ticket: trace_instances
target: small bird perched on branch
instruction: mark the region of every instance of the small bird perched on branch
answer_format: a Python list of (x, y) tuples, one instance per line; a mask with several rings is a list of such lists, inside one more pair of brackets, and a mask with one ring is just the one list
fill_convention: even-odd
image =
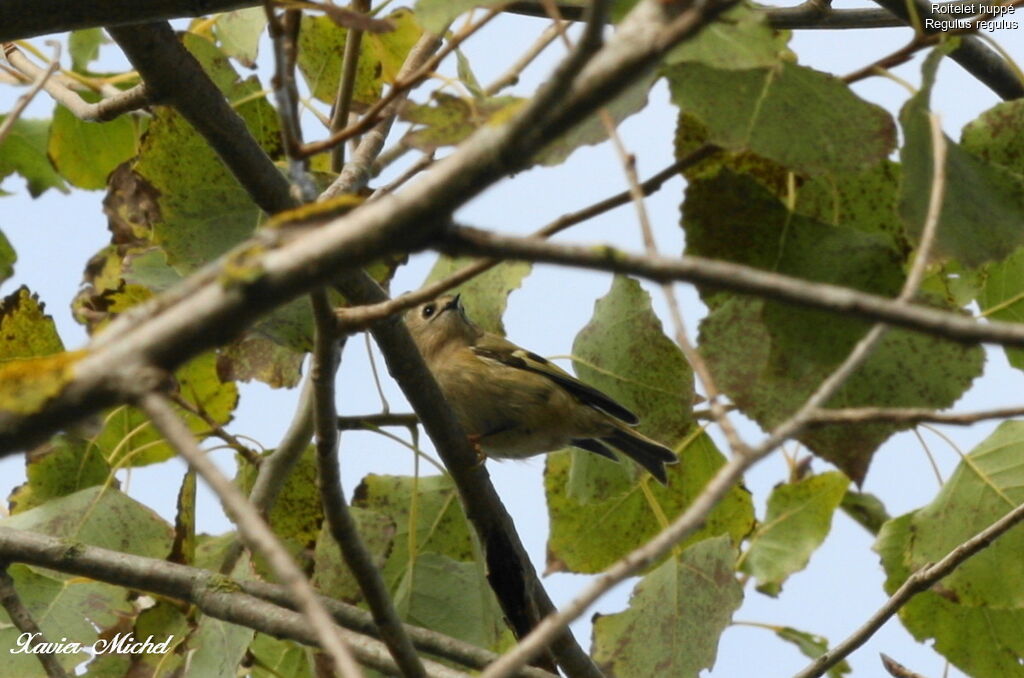
[(663, 484), (668, 483), (664, 466), (679, 461), (670, 449), (632, 429), (639, 421), (635, 414), (600, 391), (584, 383), (543, 358), (475, 325), (467, 316), (458, 296), (445, 295), (407, 311), (405, 321), (415, 342), (466, 433), (486, 455), (498, 458), (522, 458), (573, 446), (619, 461), (609, 446), (617, 449), (641, 465)]

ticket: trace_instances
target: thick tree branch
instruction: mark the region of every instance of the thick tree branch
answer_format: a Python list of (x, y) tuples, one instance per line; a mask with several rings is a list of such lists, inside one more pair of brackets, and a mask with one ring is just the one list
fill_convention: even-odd
[(148, 95), (157, 102), (173, 106), (207, 141), (239, 182), (262, 209), (271, 214), (294, 206), (286, 179), (276, 168), (248, 131), (244, 123), (194, 58), (182, 45), (168, 23), (157, 23), (120, 27), (110, 27), (108, 31), (143, 78)]
[(728, 262), (692, 256), (672, 257), (649, 257), (630, 254), (609, 246), (568, 245), (551, 243), (531, 238), (512, 237), (465, 227), (450, 228), (435, 248), (444, 253), (493, 257), (568, 265), (589, 269), (631, 274), (659, 282), (672, 280), (696, 283), (877, 321), (965, 343), (989, 343), (1007, 346), (1024, 346), (1024, 324), (992, 321), (983, 324), (961, 314), (914, 305), (825, 283), (815, 283)]
[(87, 3), (71, 2), (64, 0), (3, 0), (0, 4), (0, 41), (10, 41), (41, 35), (101, 26), (118, 26), (186, 17), (193, 17), (258, 5), (260, 0), (151, 0), (141, 3), (136, 0), (95, 0)]

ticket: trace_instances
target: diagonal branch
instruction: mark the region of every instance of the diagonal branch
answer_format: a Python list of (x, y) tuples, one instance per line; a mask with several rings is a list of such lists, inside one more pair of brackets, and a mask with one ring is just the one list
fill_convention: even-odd
[(351, 652), (326, 611), (315, 595), (311, 584), (240, 489), (225, 476), (198, 446), (191, 432), (174, 411), (164, 396), (150, 392), (140, 395), (137, 400), (138, 407), (147, 414), (156, 428), (167, 441), (207, 483), (221, 501), (226, 513), (236, 525), (243, 540), (251, 550), (264, 556), (274, 573), (291, 591), (300, 610), (311, 626), (320, 645), (332, 660), (334, 670), (344, 678), (360, 678), (362, 673)]
[(467, 227), (452, 227), (434, 247), (448, 254), (472, 255), (568, 265), (588, 269), (630, 274), (656, 281), (685, 281), (758, 296), (803, 306), (877, 321), (965, 343), (989, 343), (1024, 348), (1024, 324), (990, 321), (983, 324), (961, 314), (914, 305), (830, 284), (816, 283), (728, 262), (693, 256), (671, 257), (653, 257), (630, 254), (607, 245), (573, 245), (549, 243), (535, 239), (501, 235)]
[(912, 574), (897, 590), (863, 625), (847, 638), (819, 657), (803, 670), (796, 674), (793, 678), (811, 678), (820, 676), (863, 644), (889, 619), (894, 615), (915, 595), (930, 588), (969, 559), (986, 548), (1006, 532), (1024, 520), (1024, 504), (1021, 504), (980, 532), (956, 547), (936, 563), (923, 566)]
[(313, 292), (312, 299), (316, 330), (311, 377), (314, 388), (314, 411), (319, 488), (329, 529), (371, 610), (381, 636), (403, 675), (409, 678), (420, 678), (426, 675), (423, 665), (401, 622), (380, 572), (360, 535), (343, 493), (337, 453), (339, 440), (334, 386), (341, 348), (334, 330), (334, 318), (325, 290)]

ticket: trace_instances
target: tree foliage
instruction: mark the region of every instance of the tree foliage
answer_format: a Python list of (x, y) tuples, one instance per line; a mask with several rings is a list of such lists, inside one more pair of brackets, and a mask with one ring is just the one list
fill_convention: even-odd
[[(1007, 420), (967, 455), (929, 505), (890, 519), (883, 498), (857, 493), (880, 446), (896, 433), (944, 416), (986, 370), (981, 341), (1001, 343), (1013, 368), (1022, 368), (1024, 173), (1024, 99), (1012, 98), (979, 113), (956, 141), (938, 131), (930, 105), (940, 63), (953, 58), (977, 73), (978, 37), (917, 32), (905, 52), (924, 52), (920, 84), (896, 115), (853, 92), (852, 82), (798, 61), (787, 29), (848, 20), (840, 9), (806, 17), (743, 3), (563, 3), (559, 10), (584, 24), (562, 64), (535, 89), (513, 88), (520, 71), (486, 85), (462, 48), (502, 21), (503, 4), (422, 0), (409, 7), (272, 3), (192, 19), (174, 36), (144, 10), (108, 30), (135, 68), (114, 74), (92, 70), (101, 51), (118, 49), (94, 21), (66, 27), (53, 4), (54, 32), (71, 27), (63, 71), (44, 73), (28, 43), (5, 43), (9, 68), (24, 84), (41, 83), (55, 100), (52, 117), (0, 116), (0, 180), (39, 199), (78, 190), (102, 191), (110, 241), (86, 262), (71, 314), (92, 337), (85, 346), (67, 347), (38, 294), (19, 282), (19, 255), (0, 231), (0, 454), (24, 453), (27, 482), (12, 490), (0, 529), (0, 563), (8, 573), (0, 647), (17, 647), (32, 619), (46, 639), (91, 644), (123, 634), (174, 640), (168, 653), (56, 654), (65, 672), (86, 661), (86, 675), (312, 676), (344, 666), (335, 650), (315, 651), (334, 630), (317, 623), (273, 550), (279, 547), (325, 600), (359, 661), (373, 670), (418, 675), (388, 614), (400, 617), (428, 675), (465, 675), (513, 649), (553, 609), (505, 512), (443, 403), (428, 407), (422, 364), (393, 318), (417, 298), (383, 293), (410, 254), (427, 248), (440, 253), (421, 294), (456, 289), (479, 324), (501, 334), (508, 297), (532, 274), (531, 262), (552, 261), (606, 272), (608, 289), (571, 345), (575, 373), (642, 416), (641, 430), (679, 453), (664, 487), (633, 466), (575, 449), (550, 453), (542, 472), (549, 520), (546, 571), (636, 579), (627, 610), (595, 617), (591, 660), (565, 634), (534, 653), (534, 676), (558, 666), (569, 676), (695, 676), (714, 665), (719, 639), (746, 595), (782, 596), (788, 578), (807, 567), (843, 509), (875, 533), (889, 595), (951, 557), (951, 568), (887, 610), (960, 670), (979, 678), (1024, 675), (1024, 590), (1020, 589), (1023, 427)], [(453, 214), (491, 185), (528, 168), (559, 165), (585, 144), (619, 143), (614, 126), (644, 108), (659, 87), (667, 91), (676, 126), (647, 132), (674, 149), (675, 163), (661, 181), (640, 183), (624, 150), (631, 192), (559, 220), (535, 236), (510, 238), (453, 223)], [(416, 476), (366, 475), (347, 506), (332, 502), (334, 430), (417, 424), (393, 413), (335, 424), (333, 345), (370, 329), (448, 469)], [(682, 256), (631, 258), (615, 247), (552, 245), (546, 236), (651, 192), (676, 175), (686, 180), (680, 209), (657, 227), (683, 229)], [(196, 463), (187, 450), (197, 443), (236, 450), (235, 484), (273, 531), (271, 546), (232, 509), (239, 530), (215, 536), (196, 533)], [(231, 420), (252, 381), (296, 390), (293, 432), (274, 449), (256, 452)], [(120, 488), (127, 469), (167, 463), (178, 453), (190, 458), (174, 516), (162, 516)], [(750, 496), (742, 473), (788, 440), (836, 468), (815, 473), (800, 461), (768, 496)], [(678, 304), (638, 279), (695, 284), (703, 305), (693, 348), (674, 318)], [(829, 642), (811, 629), (771, 628), (809, 658), (828, 655)], [(60, 674), (25, 652), (0, 664), (0, 677)], [(762, 442), (742, 441), (731, 425), (740, 412), (771, 435)], [(148, 398), (155, 393), (189, 435), (176, 439)], [(845, 650), (813, 675), (849, 673)], [(453, 61), (456, 77), (437, 76), (433, 55)], [(551, 3), (514, 3), (516, 10), (544, 14)], [(158, 46), (148, 53), (133, 47), (132, 30)], [(301, 399), (302, 365), (312, 351), (314, 365)], [(1020, 72), (993, 53), (996, 74)], [(877, 53), (879, 70), (899, 61)]]

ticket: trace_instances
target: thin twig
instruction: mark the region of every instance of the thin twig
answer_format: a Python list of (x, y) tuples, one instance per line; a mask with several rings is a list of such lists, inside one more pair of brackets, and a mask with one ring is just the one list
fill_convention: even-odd
[(942, 413), (926, 408), (876, 408), (872, 407), (818, 410), (810, 416), (810, 425), (818, 425), (841, 423), (861, 423), (878, 422), (901, 423), (929, 423), (966, 426), (985, 420), (1010, 418), (1024, 416), (1024, 406), (1020, 407), (1003, 408), (964, 413)]
[(862, 645), (912, 598), (920, 592), (925, 591), (950, 574), (966, 561), (989, 546), (1000, 536), (1024, 520), (1024, 502), (986, 528), (951, 550), (938, 562), (923, 566), (910, 575), (891, 597), (857, 630), (795, 675), (794, 678), (813, 678), (824, 675), (829, 669)]
[(362, 672), (307, 579), (280, 542), (244, 495), (217, 467), (198, 446), (191, 432), (174, 411), (166, 397), (148, 391), (137, 398), (137, 406), (145, 412), (167, 441), (207, 483), (220, 500), (227, 514), (236, 525), (242, 538), (250, 549), (264, 557), (278, 579), (290, 589), (295, 598), (298, 608), (311, 625), (321, 646), (331, 659), (335, 671), (344, 678), (361, 678)]
[[(404, 97), (404, 90), (374, 116), (376, 123), (365, 132), (353, 154), (352, 159), (346, 163), (339, 175), (326, 190), (322, 192), (318, 199), (325, 200), (347, 193), (352, 193), (364, 187), (371, 177), (373, 164), (381, 151)], [(396, 78), (401, 81), (420, 69), (440, 47), (440, 38), (436, 35), (425, 32), (411, 49)], [(371, 118), (371, 114), (367, 113), (363, 119)]]
[[(22, 113), (32, 100), (46, 85), (50, 79), (59, 68), (60, 44), (55, 41), (47, 41), (53, 46), (54, 56), (46, 69), (40, 69), (28, 91), (19, 97), (10, 111), (0, 125), (0, 144), (5, 139)], [(9, 61), (11, 51), (21, 53), (11, 43), (5, 43), (3, 47), (5, 55)]]
[[(722, 396), (708, 366), (688, 337), (680, 306), (672, 283), (664, 280), (660, 285), (668, 307), (676, 341), (688, 363), (701, 381), (713, 419), (719, 426), (732, 452), (738, 454), (747, 452), (750, 448), (742, 439), (729, 417), (721, 401)], [(658, 256), (659, 252), (644, 200), (645, 194), (640, 184), (636, 169), (635, 157), (626, 150), (609, 114), (602, 110), (602, 118), (611, 140), (618, 154), (629, 184), (629, 192), (636, 209), (646, 252), (651, 256)]]
[(48, 646), (49, 642), (18, 594), (13, 579), (9, 574), (7, 561), (0, 561), (0, 605), (6, 612), (12, 625), (23, 633), (21, 637), (27, 637), (27, 642), (18, 641), (19, 649), (9, 648), (8, 652), (26, 652), (35, 655), (46, 674), (50, 678), (69, 678), (69, 675), (60, 664), (55, 653), (41, 650), (38, 646)]
[[(414, 87), (418, 85), (433, 72), (440, 63), (463, 42), (494, 18), (500, 14), (500, 10), (489, 10), (485, 16), (478, 22), (462, 29), (449, 40), (445, 46), (415, 68), (404, 73), (400, 72), (388, 92), (368, 109), (358, 121), (321, 141), (308, 144), (302, 149), (303, 155), (310, 156), (325, 151), (344, 141), (368, 131), (389, 115), (388, 110)], [(406, 64), (411, 64), (407, 56)]]
[[(86, 102), (72, 87), (81, 85), (75, 81), (59, 74), (59, 49), (46, 68), (42, 68), (31, 61), (24, 53), (11, 43), (5, 43), (3, 47), (5, 56), (10, 64), (19, 72), (29, 78), (37, 80), (44, 76), (44, 88), (51, 97), (66, 108), (76, 117), (82, 120), (102, 122), (111, 120), (125, 113), (140, 109), (151, 103), (148, 91), (142, 83), (124, 91), (119, 91), (93, 103)], [(57, 73), (51, 76), (46, 73)]]
[(492, 83), (485, 87), (483, 91), (486, 96), (493, 96), (506, 87), (515, 85), (518, 81), (521, 74), (560, 34), (559, 24), (553, 23), (547, 27), (532, 45), (504, 72), (495, 79)]
[(382, 638), (403, 675), (409, 678), (425, 678), (425, 670), (413, 644), (404, 629), (380, 572), (360, 535), (343, 493), (337, 455), (339, 439), (334, 387), (341, 349), (334, 328), (333, 315), (325, 290), (311, 293), (316, 330), (311, 375), (314, 386), (316, 445), (320, 492), (329, 529), (369, 606)]
[(237, 452), (251, 465), (257, 469), (263, 460), (256, 451), (243, 443), (235, 436), (229, 432), (204, 409), (198, 405), (194, 405), (176, 392), (168, 396), (177, 406), (203, 420), (210, 428), (210, 434), (220, 439)]
[[(351, 28), (346, 31), (345, 45), (340, 72), (338, 90), (330, 120), (329, 133), (334, 135), (348, 124), (353, 94), (355, 89), (355, 85), (362, 41), (363, 31), (356, 28)], [(333, 171), (340, 172), (345, 163), (345, 146), (342, 142), (331, 148), (331, 167)], [(354, 0), (352, 4), (352, 10), (363, 13), (368, 14), (371, 8), (370, 0)]]
[(338, 429), (343, 431), (348, 430), (373, 430), (379, 427), (396, 426), (396, 427), (413, 428), (419, 424), (419, 417), (414, 413), (384, 413), (358, 416), (338, 416), (336, 420)]

